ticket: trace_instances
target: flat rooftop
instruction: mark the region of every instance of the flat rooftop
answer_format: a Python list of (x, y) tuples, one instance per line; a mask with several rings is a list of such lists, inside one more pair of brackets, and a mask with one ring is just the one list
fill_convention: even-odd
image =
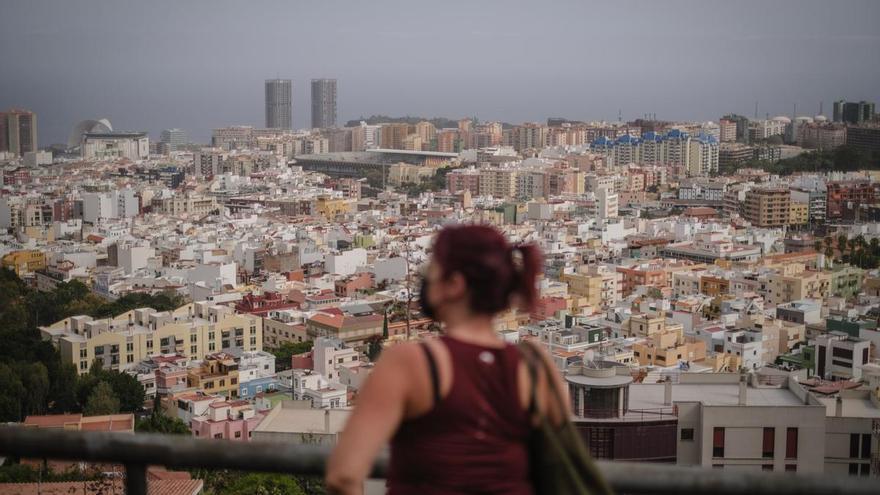
[[(254, 431), (269, 433), (327, 433), (334, 434), (340, 432), (347, 421), (350, 411), (339, 409), (331, 410), (297, 407), (295, 401), (285, 401), (273, 408), (270, 412)], [(329, 432), (326, 428), (326, 414), (329, 414)]]
[[(702, 384), (677, 383), (672, 385), (672, 402), (699, 402), (706, 406), (737, 406), (739, 402), (739, 384), (706, 383)], [(804, 406), (803, 401), (787, 388), (758, 388), (748, 387), (746, 405), (751, 406)], [(652, 409), (670, 407), (664, 405), (664, 384), (642, 384), (630, 384), (630, 409)]]

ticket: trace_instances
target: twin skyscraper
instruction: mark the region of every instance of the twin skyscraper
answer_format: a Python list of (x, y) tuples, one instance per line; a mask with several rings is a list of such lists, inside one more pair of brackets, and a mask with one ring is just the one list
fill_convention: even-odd
[[(271, 79), (265, 81), (265, 124), (267, 128), (292, 129), (292, 83), (290, 79)], [(311, 79), (311, 128), (326, 128), (335, 127), (337, 123), (337, 79)]]

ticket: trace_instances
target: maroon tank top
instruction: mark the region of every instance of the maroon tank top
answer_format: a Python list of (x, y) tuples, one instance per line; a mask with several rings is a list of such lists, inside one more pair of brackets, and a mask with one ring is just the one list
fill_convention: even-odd
[(516, 346), (508, 345), (503, 348), (491, 348), (460, 341), (444, 335), (441, 339), (451, 355), (453, 377), (450, 391), (426, 414), (403, 422), (391, 442), (391, 458), (387, 492), (392, 495), (425, 494), (495, 494), (530, 495), (534, 492), (529, 478), (528, 441), (531, 429), (528, 414), (520, 404), (517, 383), (520, 355)]

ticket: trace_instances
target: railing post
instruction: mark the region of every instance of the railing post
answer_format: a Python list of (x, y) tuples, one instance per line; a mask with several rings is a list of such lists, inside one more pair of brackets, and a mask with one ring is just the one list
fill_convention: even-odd
[(125, 464), (126, 474), (125, 483), (126, 487), (126, 495), (147, 495), (146, 465), (142, 464)]

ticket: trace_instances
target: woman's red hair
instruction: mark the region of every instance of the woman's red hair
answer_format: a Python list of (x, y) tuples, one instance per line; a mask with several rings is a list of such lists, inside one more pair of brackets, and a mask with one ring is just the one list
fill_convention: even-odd
[(474, 312), (493, 315), (514, 306), (528, 312), (533, 311), (537, 298), (536, 279), (541, 270), (543, 262), (540, 250), (535, 244), (511, 245), (502, 233), (490, 226), (482, 225), (447, 226), (439, 232), (433, 244), (433, 261), (439, 265), (444, 278), (456, 272), (462, 274), (466, 282), (470, 296), (470, 307)]

